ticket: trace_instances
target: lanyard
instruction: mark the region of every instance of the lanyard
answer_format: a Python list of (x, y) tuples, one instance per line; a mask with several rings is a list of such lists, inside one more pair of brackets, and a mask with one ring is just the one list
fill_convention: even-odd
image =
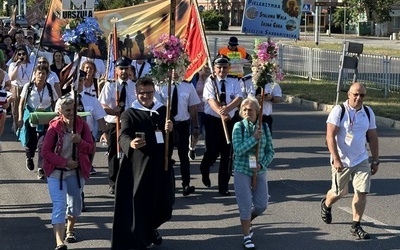
[(350, 112), (346, 106), (347, 114), (348, 112), (350, 122), (349, 131), (352, 131), (353, 127), (354, 124), (356, 119), (356, 115), (358, 111), (356, 109), (352, 119), (350, 116)]
[(40, 103), (42, 103), (43, 102), (44, 92), (45, 89), (43, 87), (42, 91), (37, 90), (39, 98)]

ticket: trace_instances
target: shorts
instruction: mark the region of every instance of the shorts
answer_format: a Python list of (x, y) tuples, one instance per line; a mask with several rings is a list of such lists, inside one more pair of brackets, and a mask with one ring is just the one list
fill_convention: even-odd
[(337, 197), (343, 192), (348, 193), (348, 185), (351, 177), (353, 186), (354, 192), (361, 193), (369, 193), (370, 189), (371, 181), (371, 171), (368, 158), (357, 165), (353, 167), (345, 167), (341, 172), (337, 172), (337, 171), (332, 165), (332, 183), (331, 190)]

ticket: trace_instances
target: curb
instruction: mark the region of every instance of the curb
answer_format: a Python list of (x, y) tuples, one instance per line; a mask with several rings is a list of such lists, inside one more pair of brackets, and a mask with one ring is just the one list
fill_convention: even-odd
[[(282, 101), (287, 103), (299, 105), (315, 110), (323, 111), (329, 113), (335, 105), (324, 104), (313, 101), (303, 99), (288, 95), (282, 94)], [(388, 118), (377, 116), (376, 117), (376, 121), (377, 125), (381, 125), (392, 128), (398, 130), (400, 130), (400, 121), (398, 121)]]

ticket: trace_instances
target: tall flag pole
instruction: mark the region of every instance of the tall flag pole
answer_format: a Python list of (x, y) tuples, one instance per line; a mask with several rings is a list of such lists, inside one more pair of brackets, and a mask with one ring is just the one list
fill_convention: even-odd
[[(117, 18), (113, 18), (111, 21), (113, 25), (112, 36), (112, 54), (113, 58), (110, 58), (113, 60), (110, 60), (109, 64), (112, 65), (110, 68), (114, 68), (114, 61), (117, 60), (118, 56), (118, 39), (117, 41), (118, 36), (116, 24), (119, 20)], [(119, 114), (117, 115), (116, 116), (116, 136), (117, 158), (120, 159), (122, 158), (122, 153), (120, 148), (119, 143), (118, 137), (120, 133), (120, 126), (121, 128), (120, 119), (120, 114)], [(119, 95), (120, 97), (120, 95), (118, 87), (118, 77), (114, 72), (114, 77), (115, 89), (116, 97), (115, 95), (116, 101), (116, 105), (119, 106), (120, 102)]]
[[(169, 72), (167, 87), (167, 102), (166, 123), (170, 120), (171, 98), (171, 91), (172, 79), (174, 76), (174, 70), (173, 70)], [(169, 37), (176, 34), (175, 33), (175, 22), (176, 4), (176, 0), (170, 0), (170, 24)], [(169, 164), (169, 141), (170, 133), (167, 129), (167, 131), (165, 131), (165, 147), (164, 166), (164, 170), (168, 172)]]

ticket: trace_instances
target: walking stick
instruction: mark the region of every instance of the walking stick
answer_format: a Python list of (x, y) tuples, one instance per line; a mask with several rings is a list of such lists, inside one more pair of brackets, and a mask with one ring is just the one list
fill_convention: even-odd
[[(117, 31), (116, 22), (119, 20), (115, 18), (114, 17), (111, 21), (113, 25), (113, 33), (112, 31), (113, 36), (112, 36), (114, 47), (113, 45), (113, 49), (114, 57), (117, 58), (118, 56), (118, 48)], [(120, 124), (120, 114), (119, 112), (117, 116), (116, 114), (116, 139), (117, 155), (117, 159), (121, 159), (122, 155), (121, 150), (119, 144)], [(114, 76), (116, 93), (115, 99), (116, 97), (116, 105), (118, 108), (120, 104), (118, 84), (118, 77), (114, 72)]]
[[(220, 103), (221, 103), (220, 99), (219, 92), (216, 81), (215, 76), (212, 74), (210, 77), (211, 81), (212, 79), (214, 89), (216, 96), (217, 101)], [(221, 118), (222, 123), (225, 136), (227, 144), (229, 144), (231, 143), (230, 139), (229, 134), (225, 120), (224, 120)]]
[[(263, 112), (264, 94), (264, 87), (261, 87), (261, 97), (260, 110), (258, 120), (258, 129), (261, 129), (262, 127), (262, 116)], [(257, 177), (257, 168), (255, 169), (253, 169), (252, 182), (251, 186), (252, 190), (254, 190), (256, 189)], [(259, 141), (256, 146), (256, 161), (258, 165), (259, 159), (259, 155), (260, 145)]]
[[(166, 118), (166, 123), (170, 120), (171, 106), (171, 92), (172, 78), (174, 75), (174, 71), (172, 68), (172, 71), (168, 71), (172, 74), (169, 77), (167, 85), (167, 100), (166, 107), (167, 105)], [(164, 166), (164, 170), (167, 171), (168, 171), (169, 157), (169, 143), (170, 133), (167, 129), (165, 132), (165, 145)]]

